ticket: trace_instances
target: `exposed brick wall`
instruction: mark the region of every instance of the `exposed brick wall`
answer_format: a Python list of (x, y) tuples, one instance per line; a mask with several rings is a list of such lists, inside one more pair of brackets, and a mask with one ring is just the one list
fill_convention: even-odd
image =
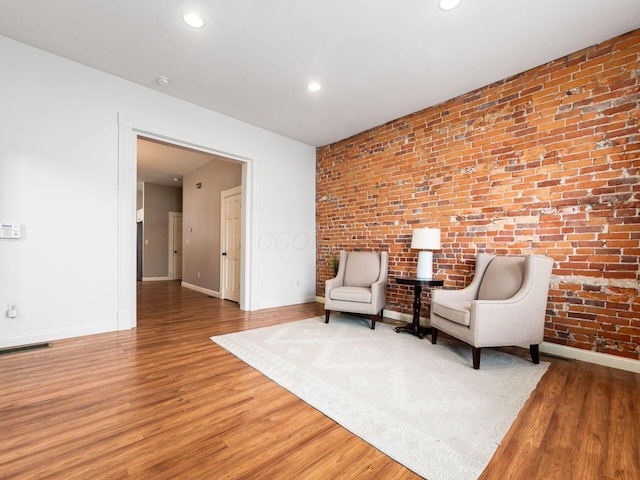
[[(331, 276), (328, 257), (339, 249), (389, 250), (391, 277), (414, 274), (418, 252), (408, 249), (413, 227), (439, 227), (442, 231), (442, 249), (434, 254), (436, 273), (450, 287), (462, 288), (472, 280), (476, 252), (507, 254), (534, 253), (548, 255), (555, 260), (546, 325), (546, 341), (640, 359), (640, 308), (639, 285), (640, 227), (640, 30), (635, 31), (317, 150), (317, 193), (318, 295), (324, 295), (324, 281)], [(412, 291), (390, 280), (387, 309), (408, 313), (412, 311)]]

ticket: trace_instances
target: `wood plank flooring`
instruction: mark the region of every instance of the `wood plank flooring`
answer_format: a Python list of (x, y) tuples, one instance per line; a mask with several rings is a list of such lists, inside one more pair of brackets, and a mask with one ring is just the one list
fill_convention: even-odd
[[(420, 478), (211, 342), (209, 336), (307, 318), (324, 313), (322, 305), (316, 303), (244, 313), (235, 305), (180, 287), (179, 282), (144, 282), (138, 286), (138, 327), (134, 330), (102, 334), (53, 342), (53, 348), (0, 356), (0, 479), (390, 479), (399, 480)], [(541, 357), (552, 365), (514, 423), (481, 479), (640, 479), (640, 375), (574, 361)], [(511, 353), (526, 356), (528, 352), (514, 348)]]

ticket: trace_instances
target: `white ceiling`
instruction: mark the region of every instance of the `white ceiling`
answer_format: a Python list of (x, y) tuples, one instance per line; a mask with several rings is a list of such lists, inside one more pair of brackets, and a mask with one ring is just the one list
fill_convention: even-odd
[(215, 161), (233, 161), (223, 157), (190, 149), (185, 147), (169, 144), (152, 139), (139, 138), (137, 142), (137, 180), (139, 184), (144, 182), (177, 187), (183, 187), (183, 177), (193, 172), (208, 163)]
[[(0, 34), (314, 146), (325, 145), (521, 72), (599, 42), (640, 27), (640, 0), (465, 0), (457, 10), (446, 12), (439, 10), (433, 0), (165, 0), (4, 0), (0, 1)], [(207, 24), (203, 30), (190, 29), (181, 21), (181, 14), (189, 8), (201, 12)], [(321, 81), (323, 89), (316, 93), (306, 92), (305, 85), (311, 80)], [(158, 74), (170, 77), (173, 83), (163, 88), (154, 82)]]

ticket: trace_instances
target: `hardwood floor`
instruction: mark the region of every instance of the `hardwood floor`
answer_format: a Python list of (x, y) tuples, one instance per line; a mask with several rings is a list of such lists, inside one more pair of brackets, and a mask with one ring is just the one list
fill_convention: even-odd
[[(0, 479), (9, 479), (345, 479), (414, 479), (418, 477), (211, 342), (209, 336), (322, 315), (323, 307), (317, 303), (252, 312), (241, 312), (236, 305), (179, 287), (179, 282), (146, 282), (138, 285), (138, 329), (52, 342), (53, 348), (0, 356)], [(579, 362), (541, 357), (552, 364), (514, 423), (481, 479), (640, 479), (640, 375)], [(526, 350), (508, 349), (515, 354), (527, 356)]]

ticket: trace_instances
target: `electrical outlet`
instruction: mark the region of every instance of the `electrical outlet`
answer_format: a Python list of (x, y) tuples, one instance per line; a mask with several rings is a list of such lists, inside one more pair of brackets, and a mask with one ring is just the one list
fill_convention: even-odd
[(18, 315), (18, 305), (16, 304), (9, 304), (7, 308), (7, 310), (6, 314), (8, 318), (16, 318)]

